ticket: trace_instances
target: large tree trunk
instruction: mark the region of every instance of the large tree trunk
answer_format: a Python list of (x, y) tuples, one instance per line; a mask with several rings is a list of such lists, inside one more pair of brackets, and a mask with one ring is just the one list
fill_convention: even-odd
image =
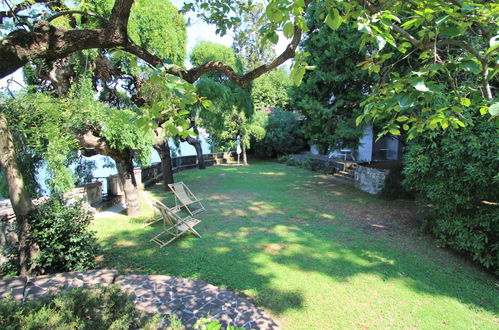
[(241, 138), (241, 146), (242, 160), (242, 164), (244, 165), (248, 165), (246, 150), (242, 137)]
[(125, 202), (128, 216), (137, 216), (140, 212), (140, 202), (137, 183), (135, 179), (133, 168), (133, 164), (131, 155), (127, 155), (126, 157), (115, 158), (115, 160), (117, 167), (119, 179), (122, 184), (125, 197)]
[(111, 157), (116, 163), (119, 177), (122, 184), (125, 196), (125, 201), (127, 209), (127, 215), (132, 216), (137, 215), (140, 211), (140, 202), (138, 190), (138, 185), (135, 179), (133, 168), (133, 158), (130, 150), (128, 149), (121, 151), (116, 150), (110, 147), (105, 139), (93, 134), (91, 131), (87, 131), (76, 134), (76, 137), (79, 141), (82, 148), (93, 148), (89, 150), (85, 149), (85, 155), (89, 156), (97, 154), (105, 155)]
[(30, 229), (30, 224), (31, 214), (35, 209), (28, 192), (24, 185), (24, 181), (16, 161), (14, 145), (10, 131), (7, 125), (7, 120), (1, 112), (0, 114), (0, 164), (4, 171), (8, 187), (11, 203), (16, 216), (18, 236), (19, 264), (21, 275), (26, 275), (32, 272), (34, 268), (32, 261), (38, 253), (38, 249), (36, 245), (32, 244), (28, 241), (28, 236)]
[(202, 150), (201, 142), (200, 140), (189, 135), (186, 140), (190, 145), (194, 146), (194, 147), (196, 151), (198, 161), (198, 165), (199, 169), (204, 169), (206, 168), (204, 160), (204, 158)]
[(166, 190), (169, 190), (168, 185), (174, 183), (173, 171), (171, 158), (170, 149), (169, 145), (168, 138), (166, 138), (161, 142), (159, 142), (154, 145), (155, 150), (157, 151), (160, 157), (161, 161), (163, 180)]

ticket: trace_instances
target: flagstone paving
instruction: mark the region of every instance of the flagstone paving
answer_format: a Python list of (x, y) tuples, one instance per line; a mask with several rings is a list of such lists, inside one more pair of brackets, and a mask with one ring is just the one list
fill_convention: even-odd
[(11, 296), (15, 299), (24, 301), (38, 298), (50, 293), (84, 286), (89, 287), (101, 285), (117, 284), (124, 290), (130, 292), (134, 295), (137, 309), (149, 313), (158, 313), (165, 316), (176, 315), (186, 327), (192, 327), (199, 318), (208, 316), (213, 319), (217, 319), (223, 324), (228, 324), (247, 329), (278, 329), (278, 325), (262, 311), (246, 300), (231, 292), (203, 282), (182, 278), (158, 275), (120, 275), (116, 270), (94, 270), (88, 271), (56, 274), (31, 278), (17, 277), (0, 281), (0, 298), (5, 298)]

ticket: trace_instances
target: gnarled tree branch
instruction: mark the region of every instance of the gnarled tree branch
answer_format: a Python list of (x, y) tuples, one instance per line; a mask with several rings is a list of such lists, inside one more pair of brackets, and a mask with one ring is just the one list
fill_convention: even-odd
[(43, 20), (36, 23), (33, 31), (17, 30), (10, 34), (0, 42), (0, 79), (20, 68), (29, 61), (38, 58), (54, 59), (64, 57), (76, 51), (95, 48), (112, 48), (123, 46), (128, 43), (127, 28), (129, 15), (133, 0), (116, 0), (109, 22), (111, 23), (105, 28), (101, 29), (68, 30), (50, 25), (47, 21)]
[(64, 57), (75, 51), (96, 48), (122, 48), (126, 51), (140, 58), (152, 66), (163, 69), (165, 73), (177, 76), (190, 83), (194, 83), (203, 75), (210, 72), (218, 72), (223, 74), (232, 81), (243, 88), (248, 86), (250, 82), (267, 72), (272, 70), (294, 56), (302, 35), (301, 29), (295, 26), (294, 36), (284, 52), (269, 63), (264, 64), (245, 74), (237, 74), (233, 68), (221, 62), (212, 61), (188, 70), (178, 66), (163, 66), (162, 59), (129, 40), (127, 29), (128, 21), (133, 0), (116, 0), (108, 24), (102, 29), (68, 30), (50, 25), (48, 22), (63, 15), (76, 13), (96, 17), (104, 21), (105, 18), (94, 14), (77, 11), (69, 11), (61, 12), (53, 16), (47, 21), (38, 21), (33, 32), (22, 30), (15, 31), (0, 41), (0, 60), (3, 64), (0, 68), (0, 79), (18, 69), (31, 60), (38, 58), (55, 59)]

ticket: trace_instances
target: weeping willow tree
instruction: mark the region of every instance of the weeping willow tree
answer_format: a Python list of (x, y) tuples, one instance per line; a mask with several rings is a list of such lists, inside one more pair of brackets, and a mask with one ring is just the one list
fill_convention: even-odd
[[(196, 85), (198, 94), (210, 100), (213, 106), (209, 108), (198, 106), (197, 110), (201, 125), (206, 128), (211, 137), (213, 144), (218, 147), (224, 149), (235, 150), (236, 138), (240, 136), (243, 164), (248, 164), (246, 151), (250, 146), (251, 136), (260, 139), (264, 136), (264, 128), (258, 125), (254, 117), (255, 113), (250, 88), (243, 88), (226, 79), (221, 73), (209, 73), (201, 78)], [(190, 57), (192, 64), (199, 65), (212, 61), (228, 63), (238, 71), (242, 73), (242, 63), (231, 48), (215, 43), (203, 41), (194, 48)]]

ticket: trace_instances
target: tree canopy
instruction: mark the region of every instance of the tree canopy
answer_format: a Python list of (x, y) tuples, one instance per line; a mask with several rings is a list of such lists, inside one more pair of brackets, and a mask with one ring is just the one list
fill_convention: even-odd
[(256, 110), (259, 110), (271, 108), (277, 108), (288, 109), (290, 105), (289, 91), (292, 85), (292, 81), (290, 80), (288, 72), (284, 69), (281, 68), (268, 73), (254, 80), (251, 91), (254, 105)]
[(361, 33), (349, 26), (344, 25), (333, 31), (327, 28), (322, 18), (325, 14), (325, 8), (315, 4), (307, 17), (308, 31), (300, 46), (303, 51), (309, 53), (309, 64), (313, 65), (314, 69), (306, 73), (300, 85), (291, 89), (291, 99), (292, 109), (301, 113), (303, 117), (302, 126), (305, 137), (312, 143), (320, 146), (324, 150), (330, 146), (341, 147), (355, 147), (363, 133), (361, 128), (356, 127), (355, 118), (361, 113), (360, 104), (369, 92), (375, 81), (374, 77), (369, 76), (367, 72), (357, 67), (357, 63), (365, 59), (366, 50), (359, 49)]

